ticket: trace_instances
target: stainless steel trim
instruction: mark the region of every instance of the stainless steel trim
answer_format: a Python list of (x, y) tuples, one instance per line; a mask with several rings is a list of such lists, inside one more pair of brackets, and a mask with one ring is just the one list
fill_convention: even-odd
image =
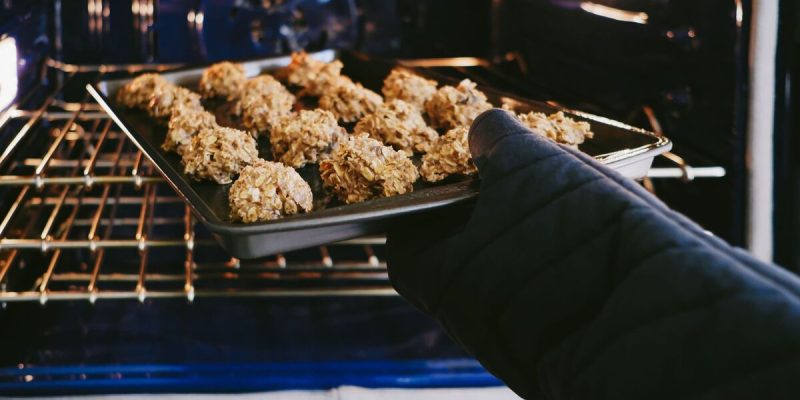
[[(225, 290), (197, 290), (194, 294), (195, 298), (200, 297), (285, 297), (362, 297), (366, 296), (375, 297), (398, 296), (397, 292), (392, 287), (337, 288), (320, 287), (308, 289), (273, 289), (229, 291)], [(48, 292), (45, 301), (68, 301), (85, 300), (93, 302), (99, 300), (113, 300), (140, 299), (140, 294), (128, 291), (100, 291), (92, 293), (76, 291), (72, 292)], [(42, 294), (37, 291), (22, 291), (20, 292), (0, 292), (0, 302), (7, 302), (42, 301)], [(186, 296), (183, 290), (175, 290), (171, 291), (151, 291), (147, 293), (147, 298), (152, 299), (182, 298)]]
[[(782, 217), (774, 215), (774, 146), (776, 58), (778, 35), (779, 11), (779, 1), (756, 1), (752, 3), (751, 27), (749, 49), (749, 93), (746, 150), (747, 186), (746, 219), (747, 226), (746, 233), (747, 248), (755, 257), (768, 262), (772, 261), (774, 254), (774, 219)], [(741, 4), (737, 2), (737, 22), (742, 20)]]
[(687, 175), (692, 177), (692, 179), (703, 178), (720, 178), (726, 176), (726, 172), (725, 168), (717, 166), (705, 167), (687, 167), (680, 168), (682, 167), (652, 167), (648, 173), (648, 177), (654, 179), (662, 179), (666, 178), (671, 179), (684, 179)]
[(426, 59), (422, 58), (414, 59), (398, 60), (399, 64), (410, 67), (465, 67), (482, 66), (487, 67), (490, 65), (489, 61), (483, 59), (472, 57), (451, 57), (449, 58), (428, 58)]
[[(37, 178), (36, 176), (19, 176), (8, 175), (4, 176), (0, 176), (0, 186), (17, 186), (34, 185), (38, 187), (43, 187), (49, 185), (76, 185), (86, 183), (86, 178), (82, 176), (62, 177), (49, 177), (45, 176)], [(154, 183), (163, 182), (163, 178), (154, 176), (149, 176), (145, 177), (139, 176), (97, 176), (92, 178), (93, 183), (104, 183), (108, 184), (115, 183), (132, 183), (140, 185), (144, 183)]]
[(116, 64), (112, 65), (102, 64), (95, 65), (87, 64), (72, 64), (49, 58), (46, 60), (47, 66), (64, 72), (73, 73), (78, 73), (99, 72), (104, 73), (119, 72), (136, 73), (144, 71), (165, 71), (183, 66), (185, 64), (169, 64), (165, 63), (159, 64)]

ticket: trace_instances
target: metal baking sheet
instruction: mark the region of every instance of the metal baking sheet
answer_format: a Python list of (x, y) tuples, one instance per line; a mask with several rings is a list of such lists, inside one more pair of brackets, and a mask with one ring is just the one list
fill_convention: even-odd
[[(199, 221), (206, 225), (218, 241), (232, 256), (247, 259), (383, 232), (392, 221), (405, 215), (442, 207), (472, 199), (479, 194), (476, 178), (450, 178), (439, 184), (416, 183), (413, 193), (348, 205), (333, 203), (326, 206), (315, 204), (315, 211), (266, 222), (246, 224), (234, 222), (230, 219), (227, 195), (229, 185), (193, 181), (184, 175), (179, 156), (160, 149), (167, 130), (141, 111), (128, 109), (114, 102), (114, 93), (133, 78), (102, 81), (86, 87), (89, 92), (117, 124), (142, 151), (193, 211)], [(646, 131), (607, 119), (520, 98), (485, 87), (478, 86), (496, 106), (511, 100), (520, 111), (564, 112), (574, 118), (589, 121), (595, 134), (594, 138), (581, 145), (581, 150), (603, 163), (634, 179), (645, 177), (655, 156), (669, 150), (672, 145), (669, 140)], [(395, 64), (370, 59), (362, 55), (326, 50), (312, 55), (327, 62), (339, 57), (345, 65), (343, 73), (379, 93), (382, 80)], [(277, 57), (243, 62), (246, 72), (251, 77), (288, 65), (290, 57)], [(194, 90), (205, 66), (200, 66), (163, 73), (164, 78)], [(312, 187), (316, 199), (324, 197), (315, 166), (307, 166), (299, 171)], [(425, 70), (416, 71), (443, 83), (454, 83)], [(268, 140), (260, 139), (258, 144), (263, 156), (268, 157)], [(210, 111), (224, 109), (224, 105), (207, 105)]]

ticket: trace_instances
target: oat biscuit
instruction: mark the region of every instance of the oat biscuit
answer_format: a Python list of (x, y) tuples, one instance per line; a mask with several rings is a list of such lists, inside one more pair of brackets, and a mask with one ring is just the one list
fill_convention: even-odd
[(204, 70), (198, 85), (200, 92), (204, 98), (211, 98), (218, 97), (230, 100), (237, 99), (246, 80), (245, 70), (242, 65), (226, 61), (214, 64)]
[(116, 98), (117, 102), (129, 108), (134, 108), (147, 109), (154, 92), (157, 87), (165, 85), (173, 85), (159, 74), (147, 73), (137, 77), (122, 87), (117, 93)]
[(427, 125), (418, 109), (403, 100), (395, 99), (382, 104), (375, 112), (364, 116), (354, 128), (353, 133), (365, 133), (376, 139), (380, 140), (396, 149), (410, 154), (414, 152), (421, 153), (427, 152), (432, 144), (438, 137), (438, 133)]
[(535, 132), (559, 143), (575, 147), (594, 136), (589, 123), (582, 121), (578, 121), (566, 116), (560, 111), (548, 116), (543, 113), (533, 112), (517, 115), (517, 118), (525, 125)]
[(291, 167), (299, 168), (309, 163), (314, 163), (329, 152), (333, 144), (341, 137), (347, 134), (345, 130), (339, 126), (333, 114), (324, 110), (318, 109), (314, 110), (303, 110), (297, 113), (286, 115), (275, 125), (270, 135), (270, 141), (275, 159)]
[(252, 164), (243, 168), (238, 178), (230, 187), (228, 196), (232, 219), (247, 223), (271, 220), (288, 215), (311, 211), (313, 206), (313, 195), (310, 187), (294, 169), (275, 162), (258, 159)]
[(150, 100), (147, 110), (150, 115), (155, 118), (169, 118), (174, 110), (179, 107), (198, 110), (203, 110), (200, 95), (180, 86), (170, 84), (168, 85), (161, 85), (156, 87)]
[(320, 96), (340, 77), (343, 64), (338, 60), (327, 63), (310, 57), (305, 51), (300, 52), (296, 52), (291, 55), (291, 62), (284, 72), (288, 83), (295, 86), (299, 86), (303, 88), (303, 94), (314, 96)]
[(468, 143), (468, 137), (469, 127), (465, 126), (461, 126), (450, 130), (444, 135), (438, 138), (431, 148), (429, 152), (422, 157), (423, 162), (420, 168), (420, 173), (424, 180), (430, 182), (437, 182), (453, 174), (470, 175), (477, 173), (477, 169), (473, 163)]
[(348, 136), (337, 143), (330, 157), (320, 163), (320, 173), (325, 187), (329, 189), (342, 201), (349, 204), (365, 201), (377, 197), (386, 197), (405, 193), (413, 191), (413, 184), (418, 178), (418, 173), (411, 160), (401, 152), (396, 151), (365, 134)]
[(384, 81), (383, 85), (382, 92), (386, 100), (395, 99), (402, 100), (412, 105), (418, 109), (424, 111), (424, 104), (437, 92), (437, 82), (419, 76), (407, 70), (400, 68), (394, 68)]
[(284, 116), (291, 113), (296, 99), (282, 84), (269, 75), (263, 75), (247, 81), (244, 85), (240, 99), (236, 108), (241, 112), (243, 126), (254, 135), (262, 135), (270, 132), (275, 124)]
[(231, 128), (221, 127), (210, 129), (203, 129), (191, 139), (191, 150), (183, 155), (183, 162), (186, 174), (197, 180), (212, 180), (220, 184), (232, 183), (234, 177), (246, 166), (251, 164), (258, 159), (255, 140), (246, 132)]
[(492, 108), (492, 106), (487, 100), (485, 94), (478, 90), (475, 83), (465, 79), (459, 83), (457, 87), (449, 86), (442, 86), (425, 104), (425, 108), (430, 120), (432, 127), (450, 129), (460, 126), (469, 126), (476, 117), (484, 111)]
[(167, 133), (162, 148), (166, 151), (173, 151), (181, 155), (191, 150), (191, 138), (204, 129), (215, 128), (217, 125), (214, 115), (206, 111), (179, 106), (173, 112), (168, 123)]
[(340, 82), (332, 87), (326, 90), (319, 100), (319, 107), (332, 112), (340, 121), (347, 122), (356, 122), (366, 115), (375, 112), (379, 106), (383, 103), (382, 97), (376, 93), (363, 87), (361, 84), (346, 80), (340, 80)]

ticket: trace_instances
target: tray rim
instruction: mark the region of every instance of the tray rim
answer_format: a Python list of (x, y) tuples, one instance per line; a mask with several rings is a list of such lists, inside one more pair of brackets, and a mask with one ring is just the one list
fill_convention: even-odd
[[(322, 227), (367, 222), (375, 220), (393, 218), (461, 202), (476, 198), (479, 192), (477, 187), (478, 177), (430, 188), (441, 190), (452, 189), (461, 191), (446, 198), (417, 204), (413, 203), (393, 207), (389, 209), (374, 209), (357, 212), (349, 215), (324, 215), (308, 218), (313, 213), (296, 215), (269, 221), (245, 224), (219, 219), (214, 211), (205, 206), (205, 202), (191, 187), (186, 179), (172, 179), (170, 171), (166, 171), (160, 163), (167, 163), (164, 154), (148, 142), (138, 140), (136, 135), (130, 131), (123, 115), (119, 115), (111, 105), (109, 98), (104, 91), (109, 83), (129, 81), (140, 74), (135, 74), (126, 78), (105, 80), (87, 84), (86, 89), (115, 123), (149, 160), (166, 181), (193, 211), (196, 217), (214, 233), (229, 235), (265, 234), (299, 230), (315, 227)], [(647, 130), (604, 117), (559, 106), (548, 105), (568, 114), (654, 138), (654, 142), (634, 148), (592, 156), (594, 160), (611, 168), (620, 167), (636, 163), (648, 158), (652, 158), (671, 149), (672, 143), (669, 139)], [(202, 70), (213, 63), (188, 66), (160, 73), (162, 75), (177, 77), (183, 72)], [(542, 103), (537, 101), (518, 96), (494, 89), (481, 87), (481, 90), (487, 90), (501, 96), (528, 103)], [(241, 63), (256, 66), (267, 61), (286, 59), (290, 56), (263, 57)], [(429, 76), (434, 75), (438, 79), (452, 83), (454, 79), (396, 63), (396, 65)], [(404, 196), (412, 196), (419, 191), (388, 198), (381, 198), (370, 200), (371, 205), (392, 201)], [(327, 58), (331, 56), (335, 57), (337, 52), (329, 49), (308, 54), (315, 57)], [(334, 210), (353, 205), (342, 205), (318, 211)]]

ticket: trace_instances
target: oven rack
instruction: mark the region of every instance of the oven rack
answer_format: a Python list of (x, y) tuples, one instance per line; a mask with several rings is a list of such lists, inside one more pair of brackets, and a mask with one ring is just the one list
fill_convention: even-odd
[(23, 101), (0, 115), (0, 138), (10, 138), (7, 147), (0, 152), (0, 306), (12, 302), (41, 302), (72, 300), (85, 300), (93, 303), (98, 300), (181, 298), (192, 301), (197, 297), (341, 296), (394, 296), (383, 257), (385, 238), (367, 237), (255, 260), (238, 260), (226, 254), (201, 224), (196, 224), (190, 210), (156, 172), (147, 159), (84, 93), (78, 94), (79, 100), (70, 99), (63, 87), (83, 87), (86, 81), (102, 79), (102, 72), (86, 77), (76, 73), (59, 74), (55, 88), (42, 87), (35, 90), (50, 92), (32, 107)]

